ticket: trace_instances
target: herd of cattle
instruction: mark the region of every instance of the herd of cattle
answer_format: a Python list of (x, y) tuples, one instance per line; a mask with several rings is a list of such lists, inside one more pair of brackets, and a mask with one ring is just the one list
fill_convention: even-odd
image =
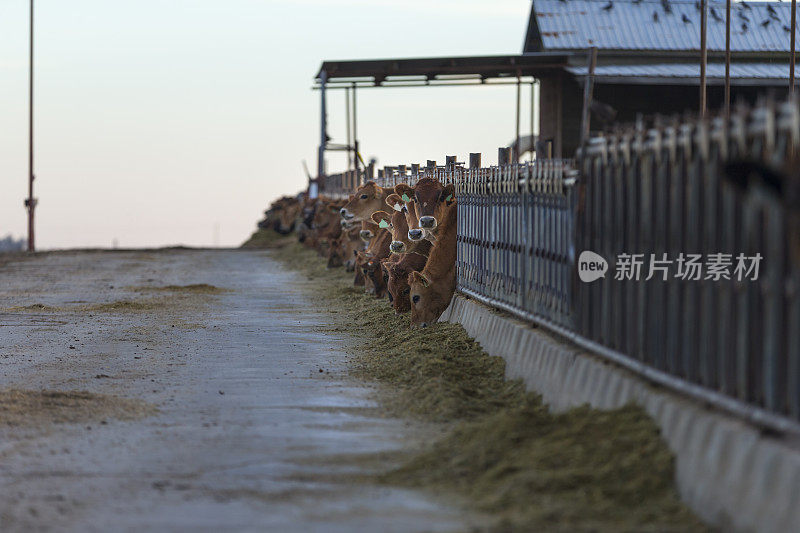
[(328, 268), (343, 267), (355, 274), (354, 284), (379, 298), (387, 297), (397, 314), (411, 311), (411, 325), (425, 327), (437, 321), (448, 306), (455, 290), (456, 278), (456, 239), (457, 205), (453, 184), (443, 184), (432, 178), (423, 178), (413, 187), (404, 183), (389, 189), (370, 182), (361, 186), (346, 201), (327, 198), (283, 197), (272, 204), (260, 226), (285, 234), (297, 232), (300, 242), (327, 258)]

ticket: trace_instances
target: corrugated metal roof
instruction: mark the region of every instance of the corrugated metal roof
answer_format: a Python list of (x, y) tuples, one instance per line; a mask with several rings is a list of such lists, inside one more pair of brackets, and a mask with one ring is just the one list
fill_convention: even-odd
[[(649, 64), (647, 65), (608, 65), (595, 67), (595, 75), (598, 80), (612, 81), (616, 78), (630, 80), (636, 78), (641, 78), (643, 82), (647, 82), (669, 78), (683, 81), (692, 80), (699, 82), (699, 64)], [(788, 84), (788, 64), (742, 63), (733, 63), (731, 67), (731, 79), (736, 80), (750, 80), (777, 81)], [(725, 74), (725, 65), (718, 63), (709, 63), (707, 67), (707, 79), (712, 80), (724, 80)], [(576, 67), (567, 67), (568, 71), (577, 76), (586, 76), (587, 66)]]
[[(643, 0), (637, 3), (631, 0), (535, 0), (532, 7), (544, 51), (584, 49), (595, 46), (601, 49), (640, 50), (698, 50), (700, 41), (700, 20), (699, 1), (668, 1), (672, 14), (667, 13), (661, 0)], [(779, 51), (789, 52), (790, 35), (789, 31), (790, 11), (789, 2), (733, 2), (731, 14), (731, 50), (736, 51), (772, 52)], [(707, 44), (709, 51), (725, 51), (725, 2), (711, 1), (709, 5)], [(526, 51), (532, 51), (530, 41), (526, 46)], [(611, 8), (605, 9), (611, 3)]]

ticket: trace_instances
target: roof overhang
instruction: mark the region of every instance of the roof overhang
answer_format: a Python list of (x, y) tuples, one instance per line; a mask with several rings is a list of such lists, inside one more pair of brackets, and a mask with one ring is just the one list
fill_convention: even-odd
[(570, 58), (584, 53), (547, 53), (495, 56), (469, 56), (339, 61), (324, 61), (315, 77), (317, 88), (323, 72), (327, 74), (326, 87), (333, 88), (337, 86), (378, 87), (392, 87), (482, 84), (492, 80), (507, 80), (516, 82), (517, 77), (539, 77), (562, 70), (569, 64)]
[[(673, 63), (655, 64), (646, 64), (610, 65), (598, 66), (595, 71), (595, 84), (610, 84), (673, 85), (700, 85), (699, 65), (695, 63)], [(732, 63), (730, 71), (732, 85), (746, 86), (783, 87), (788, 86), (788, 65), (759, 63)], [(706, 75), (708, 85), (723, 85), (725, 80), (725, 65), (721, 63), (708, 63)], [(587, 76), (587, 66), (570, 66), (565, 69), (581, 81)]]

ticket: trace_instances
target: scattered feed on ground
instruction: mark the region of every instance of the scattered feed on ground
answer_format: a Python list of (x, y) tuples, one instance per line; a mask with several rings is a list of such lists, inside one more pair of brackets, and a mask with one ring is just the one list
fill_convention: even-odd
[(189, 294), (220, 294), (228, 291), (228, 289), (220, 288), (213, 285), (202, 283), (197, 284), (179, 285), (155, 286), (142, 286), (130, 288), (138, 293), (139, 292), (156, 291), (165, 292), (169, 292)]
[(294, 243), (270, 254), (306, 277), (308, 291), (327, 302), (333, 323), (327, 330), (346, 333), (359, 341), (352, 344), (351, 367), (354, 375), (388, 384), (383, 400), (393, 413), (446, 423), (451, 429), (447, 435), (412, 457), (396, 469), (376, 476), (377, 483), (407, 486), (463, 496), (473, 505), (497, 518), (496, 530), (579, 531), (694, 531), (706, 529), (679, 500), (674, 485), (674, 461), (655, 424), (640, 407), (630, 406), (606, 412), (583, 407), (560, 414), (551, 413), (538, 395), (526, 392), (521, 382), (504, 380), (504, 360), (487, 355), (459, 324), (440, 323), (426, 329), (409, 329), (407, 315), (397, 316), (388, 304), (352, 286), (352, 274), (327, 269), (315, 252)]
[(251, 236), (241, 247), (247, 249), (263, 249), (280, 248), (297, 241), (296, 236), (292, 235), (283, 235), (271, 230), (257, 229)]
[(103, 420), (109, 418), (127, 420), (139, 418), (153, 414), (157, 411), (155, 407), (145, 402), (121, 398), (114, 396), (96, 394), (84, 391), (60, 391), (48, 390), (38, 391), (11, 389), (0, 391), (0, 426), (31, 426), (46, 423), (79, 423)]

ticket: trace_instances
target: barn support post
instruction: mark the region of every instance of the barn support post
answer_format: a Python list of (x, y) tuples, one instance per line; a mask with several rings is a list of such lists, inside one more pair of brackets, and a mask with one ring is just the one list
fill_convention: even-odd
[(793, 94), (795, 90), (795, 43), (796, 21), (796, 0), (792, 0), (791, 5), (790, 41), (790, 90)]
[(356, 85), (355, 81), (352, 85), (352, 121), (354, 156), (355, 169), (357, 173), (360, 171), (360, 158), (359, 143), (357, 133), (357, 110)]
[(513, 154), (514, 152), (514, 161), (518, 163), (520, 156), (520, 129), (521, 107), (521, 79), (518, 71), (516, 87), (516, 105), (515, 128), (515, 137)]
[[(325, 171), (325, 155), (327, 140), (327, 132), (326, 95), (327, 73), (324, 69), (320, 73), (320, 93), (321, 97), (320, 120), (320, 142), (318, 154), (318, 166), (317, 181), (323, 178)], [(312, 198), (317, 196), (312, 194)], [(309, 188), (309, 192), (311, 193), (311, 188)]]
[(700, 0), (701, 4), (701, 20), (700, 47), (701, 51), (700, 64), (700, 116), (705, 118), (707, 107), (706, 72), (707, 60), (707, 0)]
[(353, 147), (351, 135), (351, 130), (350, 123), (351, 125), (350, 102), (350, 91), (348, 87), (345, 87), (345, 100), (346, 122), (346, 140), (348, 159), (348, 164), (347, 169), (349, 170), (353, 168)]
[(589, 53), (589, 58), (587, 73), (584, 84), (583, 108), (582, 112), (580, 144), (582, 147), (588, 141), (590, 133), (590, 126), (591, 116), (590, 109), (592, 104), (594, 79), (597, 57), (597, 47), (591, 47)]
[(730, 66), (731, 58), (730, 35), (731, 0), (726, 0), (726, 31), (725, 40), (726, 44), (725, 57), (725, 73), (724, 108), (726, 120), (730, 118)]

